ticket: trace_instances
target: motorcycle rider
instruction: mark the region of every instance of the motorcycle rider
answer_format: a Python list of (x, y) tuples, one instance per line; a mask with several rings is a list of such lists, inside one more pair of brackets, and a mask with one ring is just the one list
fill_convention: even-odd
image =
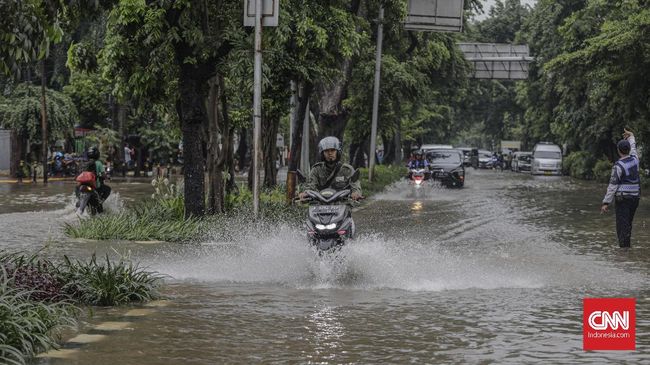
[(351, 192), (350, 199), (359, 200), (362, 198), (362, 191), (359, 181), (349, 182), (350, 178), (356, 170), (351, 165), (341, 162), (342, 146), (338, 138), (331, 136), (322, 139), (318, 145), (318, 150), (322, 161), (315, 164), (312, 168), (307, 181), (303, 186), (303, 191), (299, 195), (299, 199), (304, 200), (308, 195), (304, 190), (311, 190), (320, 191), (324, 189), (331, 188), (335, 190), (341, 190), (348, 187), (348, 182)]
[[(97, 212), (99, 213), (103, 212), (102, 202), (106, 200), (110, 194), (111, 190), (110, 186), (106, 185), (104, 181), (106, 177), (104, 165), (100, 159), (100, 153), (98, 147), (93, 146), (88, 149), (87, 156), (90, 159), (86, 167), (85, 171), (89, 171), (95, 173), (96, 177), (96, 185), (95, 190), (99, 196), (101, 200), (98, 202), (92, 202), (97, 204)], [(76, 189), (77, 197), (79, 194), (79, 188)]]
[(424, 159), (422, 151), (416, 151), (414, 154), (414, 159), (410, 161), (409, 160), (408, 168), (411, 169), (427, 169), (429, 168), (429, 164), (428, 160)]
[(409, 170), (408, 174), (407, 179), (412, 179), (412, 170), (423, 169), (425, 170), (425, 179), (429, 179), (429, 167), (430, 165), (428, 160), (423, 157), (422, 151), (417, 151), (413, 154), (414, 158), (410, 160), (407, 166)]

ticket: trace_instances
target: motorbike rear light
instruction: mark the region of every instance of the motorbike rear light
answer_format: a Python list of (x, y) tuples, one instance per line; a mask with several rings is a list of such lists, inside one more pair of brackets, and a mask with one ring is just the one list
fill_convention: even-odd
[(339, 230), (336, 232), (340, 235), (344, 235), (347, 234), (347, 231), (345, 230)]
[(460, 175), (460, 179), (461, 181), (464, 180), (464, 175)]

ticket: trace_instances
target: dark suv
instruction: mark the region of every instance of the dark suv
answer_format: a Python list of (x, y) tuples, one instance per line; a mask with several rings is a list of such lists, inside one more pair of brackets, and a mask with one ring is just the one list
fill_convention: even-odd
[(433, 149), (425, 151), (425, 155), (430, 164), (431, 176), (434, 180), (440, 180), (442, 184), (448, 187), (456, 187), (460, 188), (464, 186), (465, 178), (464, 157), (462, 151), (454, 149)]

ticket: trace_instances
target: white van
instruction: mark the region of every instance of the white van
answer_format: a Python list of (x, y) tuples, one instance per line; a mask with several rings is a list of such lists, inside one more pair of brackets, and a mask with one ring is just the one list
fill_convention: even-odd
[(533, 150), (531, 165), (531, 174), (536, 175), (542, 174), (545, 175), (562, 175), (562, 151), (559, 146), (548, 142), (541, 142), (536, 144)]

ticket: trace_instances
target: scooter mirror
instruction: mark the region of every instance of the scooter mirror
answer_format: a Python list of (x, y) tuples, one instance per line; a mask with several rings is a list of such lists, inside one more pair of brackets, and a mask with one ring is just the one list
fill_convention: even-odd
[(306, 181), (306, 177), (304, 175), (301, 170), (297, 169), (296, 172), (298, 179), (299, 183), (304, 183)]
[(354, 182), (358, 181), (360, 173), (360, 172), (357, 168), (350, 178), (351, 183), (352, 182)]

